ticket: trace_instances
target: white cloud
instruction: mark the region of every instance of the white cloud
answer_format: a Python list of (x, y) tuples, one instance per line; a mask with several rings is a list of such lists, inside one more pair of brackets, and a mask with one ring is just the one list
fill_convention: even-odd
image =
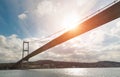
[(22, 44), (22, 40), (17, 37), (16, 35), (12, 35), (8, 37), (6, 37), (2, 35), (0, 35), (0, 56), (1, 54), (0, 62), (8, 62), (15, 61), (21, 58), (21, 57), (20, 53), (21, 54), (20, 50), (21, 52), (21, 46), (22, 48), (21, 44), (22, 46), (21, 42)]
[(26, 19), (27, 17), (28, 16), (24, 13), (23, 13), (19, 15), (18, 14), (18, 18), (22, 20)]
[(38, 4), (36, 11), (37, 13), (38, 11), (38, 16), (40, 14), (42, 16), (47, 14), (51, 14), (55, 12), (56, 8), (55, 10), (55, 7), (51, 1), (42, 1), (42, 2)]
[(120, 52), (118, 51), (110, 51), (108, 52), (104, 52), (104, 55), (103, 53), (100, 57), (99, 55), (99, 60), (104, 60), (109, 61), (107, 60), (112, 61), (119, 61), (120, 57), (119, 53), (120, 55)]
[(111, 29), (112, 34), (120, 38), (120, 21), (118, 21), (114, 27), (112, 28), (114, 29)]
[[(42, 39), (41, 37), (41, 41), (39, 38), (26, 38), (22, 39), (17, 36), (17, 35), (14, 34), (10, 36), (5, 37), (7, 36), (0, 35), (0, 57), (1, 55), (0, 59), (0, 63), (3, 62), (15, 62), (21, 59), (22, 57), (22, 50), (23, 44), (22, 44), (24, 39), (24, 41), (28, 41), (30, 44), (30, 53), (37, 49), (38, 48), (43, 45), (50, 40), (48, 39), (44, 39), (46, 38)], [(40, 58), (39, 56), (38, 59)]]

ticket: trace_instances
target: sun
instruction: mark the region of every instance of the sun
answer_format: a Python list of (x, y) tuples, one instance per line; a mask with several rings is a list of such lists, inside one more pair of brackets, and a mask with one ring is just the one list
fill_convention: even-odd
[(75, 14), (76, 13), (72, 13), (67, 15), (66, 15), (63, 20), (63, 23), (62, 24), (65, 29), (69, 30), (74, 28), (78, 26), (79, 19), (79, 15)]

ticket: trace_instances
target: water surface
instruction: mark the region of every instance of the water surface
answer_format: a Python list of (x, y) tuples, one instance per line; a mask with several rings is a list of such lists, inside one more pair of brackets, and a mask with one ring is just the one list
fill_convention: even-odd
[(22, 70), (1, 70), (0, 73), (0, 77), (120, 77), (120, 68), (66, 68), (62, 69), (36, 69)]

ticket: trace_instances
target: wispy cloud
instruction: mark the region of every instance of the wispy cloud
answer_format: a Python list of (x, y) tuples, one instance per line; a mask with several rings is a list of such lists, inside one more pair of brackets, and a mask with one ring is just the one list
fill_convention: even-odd
[(28, 16), (24, 13), (23, 13), (19, 15), (18, 14), (18, 18), (22, 20), (26, 19), (27, 17)]

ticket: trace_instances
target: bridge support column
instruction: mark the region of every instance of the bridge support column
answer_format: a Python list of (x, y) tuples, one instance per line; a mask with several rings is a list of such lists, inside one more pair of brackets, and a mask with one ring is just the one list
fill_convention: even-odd
[[(29, 55), (29, 42), (25, 41), (23, 41), (23, 45), (22, 58), (23, 58), (27, 55)], [(25, 65), (28, 65), (29, 61), (29, 59), (27, 60), (23, 60), (21, 63), (21, 68), (24, 68)]]

